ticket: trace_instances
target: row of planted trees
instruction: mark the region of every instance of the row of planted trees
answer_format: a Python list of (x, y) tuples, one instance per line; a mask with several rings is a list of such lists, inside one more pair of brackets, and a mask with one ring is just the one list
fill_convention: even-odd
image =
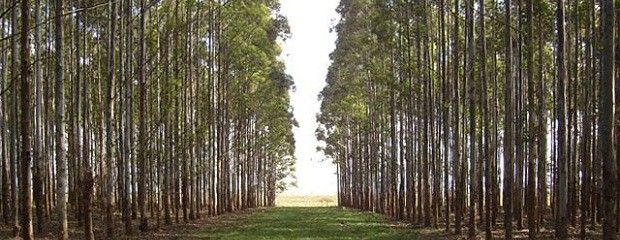
[[(280, 52), (278, 41), (288, 38), (288, 23), (279, 13), (278, 0), (239, 0), (149, 1), (145, 0), (73, 1), (53, 1), (5, 0), (0, 2), (0, 143), (1, 206), (2, 219), (26, 240), (54, 226), (59, 230), (58, 236), (63, 239), (69, 238), (68, 221), (76, 221), (86, 239), (93, 239), (95, 233), (110, 239), (121, 225), (129, 235), (134, 229), (133, 219), (139, 218), (139, 229), (144, 231), (175, 222), (188, 222), (204, 214), (213, 215), (254, 207), (274, 205), (275, 192), (287, 186), (283, 179), (292, 171), (294, 143), (291, 127), (295, 124), (289, 105), (289, 92), (293, 81), (284, 72), (284, 65), (277, 57)], [(93, 224), (93, 219), (105, 218), (105, 224)]]
[(461, 234), (465, 225), (469, 238), (478, 235), (480, 229), (487, 239), (493, 238), (495, 229), (503, 229), (504, 238), (511, 239), (516, 229), (528, 228), (529, 237), (552, 235), (547, 229), (554, 229), (555, 237), (563, 239), (569, 236), (591, 237), (602, 229), (605, 239), (616, 238), (618, 222), (617, 160), (620, 120), (614, 112), (618, 107), (613, 98), (619, 99), (616, 68), (620, 62), (614, 54), (620, 29), (615, 13), (618, 9), (611, 0), (502, 0), (461, 0), (411, 1), (342, 0), (338, 9), (341, 19), (335, 27), (338, 37), (327, 77), (327, 84), (320, 96), (323, 100), (317, 137), (327, 143), (323, 150), (338, 166), (339, 205), (386, 213), (395, 217)]

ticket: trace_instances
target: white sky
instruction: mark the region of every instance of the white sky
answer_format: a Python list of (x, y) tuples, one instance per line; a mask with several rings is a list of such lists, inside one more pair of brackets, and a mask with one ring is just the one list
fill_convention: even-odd
[(318, 95), (325, 85), (325, 78), (329, 64), (329, 55), (335, 47), (336, 33), (330, 33), (330, 29), (338, 17), (335, 11), (339, 0), (281, 0), (281, 11), (288, 19), (293, 37), (284, 42), (282, 58), (286, 62), (287, 71), (294, 79), (296, 91), (291, 93), (291, 103), (294, 109), (294, 114), (301, 127), (294, 129), (296, 142), (297, 172), (298, 188), (292, 188), (286, 191), (285, 194), (300, 195), (315, 195), (336, 194), (337, 189), (336, 168), (330, 161), (321, 162), (325, 157), (322, 153), (315, 151), (318, 144), (314, 134), (317, 127), (316, 115), (320, 110), (320, 103), (318, 99)]

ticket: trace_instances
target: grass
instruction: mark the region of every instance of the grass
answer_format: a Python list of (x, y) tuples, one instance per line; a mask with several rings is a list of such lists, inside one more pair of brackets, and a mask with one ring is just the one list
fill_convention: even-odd
[(202, 237), (210, 239), (421, 239), (419, 230), (411, 227), (386, 220), (382, 215), (337, 207), (277, 207), (252, 210), (250, 214), (231, 215), (221, 221), (214, 221), (214, 225), (206, 229)]
[[(147, 232), (137, 231), (138, 219), (134, 224), (134, 231), (132, 236), (122, 234), (122, 226), (118, 221), (116, 229), (117, 239), (151, 240), (156, 239), (445, 239), (449, 236), (437, 229), (426, 229), (391, 220), (382, 215), (334, 206), (337, 201), (336, 196), (278, 196), (277, 201), (278, 207), (252, 209), (215, 216), (207, 216), (203, 214), (202, 218), (193, 220), (189, 223), (174, 223), (170, 225), (162, 225), (155, 230), (155, 222), (150, 222), (152, 229)], [(71, 220), (70, 239), (78, 239), (83, 238), (82, 228), (76, 226), (76, 222)], [(95, 234), (97, 238), (103, 238), (105, 225), (103, 220), (99, 218), (95, 221)], [(0, 225), (0, 239), (10, 239), (11, 229), (4, 225)], [(45, 232), (37, 234), (37, 239), (56, 239), (52, 228)]]

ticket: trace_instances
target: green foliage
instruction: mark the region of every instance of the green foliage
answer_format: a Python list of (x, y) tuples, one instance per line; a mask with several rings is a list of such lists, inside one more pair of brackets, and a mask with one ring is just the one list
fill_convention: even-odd
[(292, 183), (285, 180), (288, 176), (294, 175), (294, 165), (296, 160), (293, 156), (295, 143), (292, 132), (292, 128), (296, 123), (290, 110), (289, 100), (290, 102), (289, 92), (293, 85), (292, 77), (285, 73), (285, 64), (277, 59), (281, 51), (278, 40), (287, 38), (291, 33), (286, 19), (278, 13), (279, 5), (276, 1), (231, 1), (224, 10), (224, 15), (230, 16), (227, 20), (227, 27), (223, 37), (228, 47), (226, 58), (232, 59), (229, 72), (231, 88), (241, 94), (232, 95), (233, 106), (239, 106), (241, 111), (246, 111), (245, 115), (255, 117), (256, 127), (260, 131), (259, 147), (267, 150), (266, 155), (274, 164), (276, 191), (284, 191)]

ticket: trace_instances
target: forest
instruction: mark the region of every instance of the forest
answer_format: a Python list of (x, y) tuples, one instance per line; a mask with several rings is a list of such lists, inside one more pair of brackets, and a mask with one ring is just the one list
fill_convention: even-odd
[[(332, 31), (338, 35), (322, 93), (316, 138), (325, 144), (316, 148), (337, 166), (339, 208), (275, 208), (276, 195), (294, 183), (296, 141), (293, 131), (297, 126), (290, 100), (295, 87), (282, 59), (282, 44), (292, 33), (277, 0), (1, 0), (0, 9), (0, 238), (110, 239), (135, 236), (145, 238), (167, 226), (183, 226), (204, 219), (255, 208), (256, 234), (276, 233), (267, 221), (311, 217), (333, 233), (359, 238), (372, 229), (396, 237), (382, 216), (405, 223), (413, 238), (418, 228), (441, 230), (451, 238), (491, 239), (542, 238), (618, 239), (620, 143), (620, 79), (619, 0), (341, 0)], [(354, 225), (354, 221), (377, 224), (377, 229)], [(313, 227), (306, 224), (295, 227), (301, 234)], [(225, 235), (227, 228), (209, 229)], [(245, 218), (230, 214), (238, 224)]]
[(2, 0), (0, 4), (0, 169), (0, 204), (2, 229), (12, 229), (12, 236), (28, 239), (43, 237), (50, 232), (60, 239), (112, 239), (116, 236), (157, 230), (162, 225), (168, 225), (260, 206), (274, 206), (276, 193), (287, 187), (286, 177), (292, 174), (295, 161), (292, 129), (296, 124), (289, 106), (289, 93), (294, 85), (280, 58), (280, 43), (290, 36), (287, 20), (280, 14), (278, 0), (190, 0), (186, 1), (118, 0)]
[(619, 44), (620, 23), (617, 17), (620, 2), (611, 0), (359, 0), (342, 0), (337, 10), (341, 17), (332, 30), (339, 34), (324, 88), (320, 95), (322, 104), (316, 136), (327, 144), (321, 150), (338, 165), (338, 205), (386, 214), (394, 218), (430, 228), (440, 228), (457, 236), (488, 239), (539, 238), (617, 239), (618, 219), (618, 156), (620, 149), (620, 116), (615, 112), (620, 108), (619, 58), (616, 54)]

